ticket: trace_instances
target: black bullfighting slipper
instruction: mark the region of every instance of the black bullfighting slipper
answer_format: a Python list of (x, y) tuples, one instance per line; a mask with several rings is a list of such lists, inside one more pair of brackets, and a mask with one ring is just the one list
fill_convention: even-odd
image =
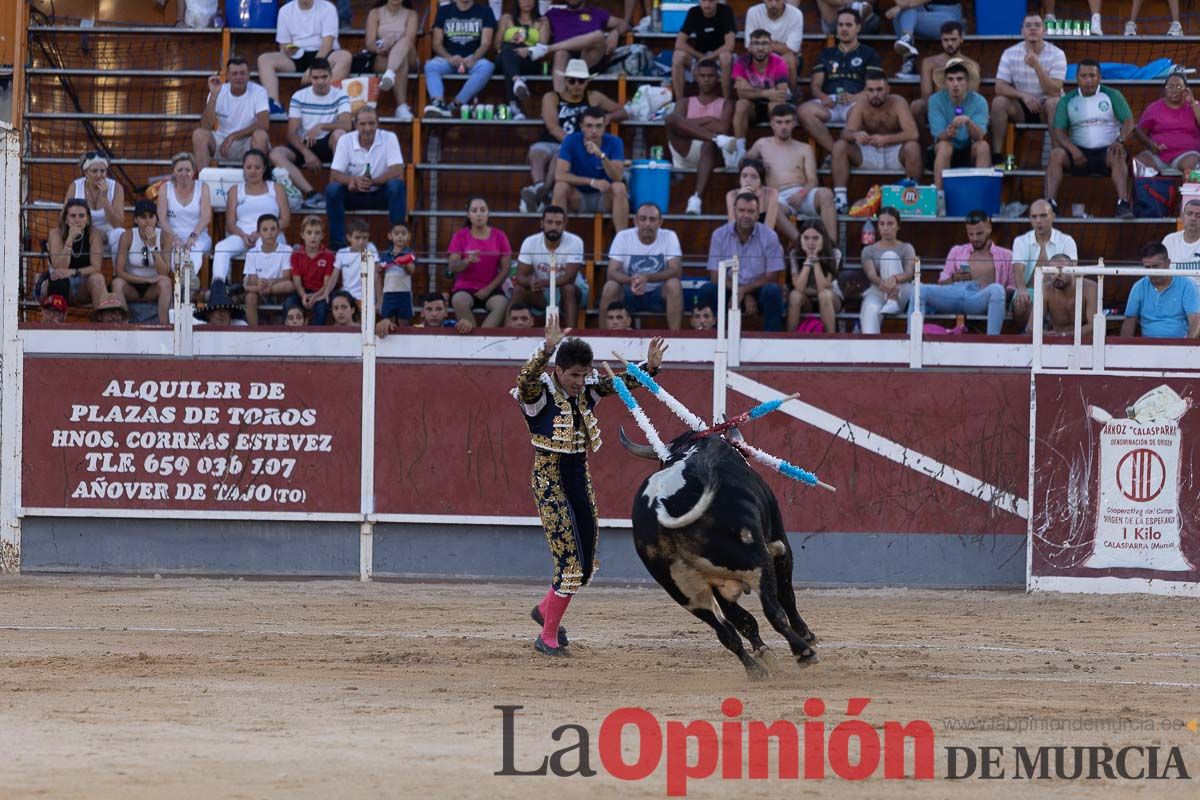
[(539, 653), (550, 656), (567, 656), (568, 653), (565, 647), (552, 647), (546, 644), (539, 635), (534, 641), (534, 649)]
[[(569, 643), (565, 627), (560, 625), (558, 629), (557, 638), (560, 647), (566, 647)], [(531, 618), (540, 626), (544, 626), (545, 622), (542, 613), (536, 605), (531, 612)]]

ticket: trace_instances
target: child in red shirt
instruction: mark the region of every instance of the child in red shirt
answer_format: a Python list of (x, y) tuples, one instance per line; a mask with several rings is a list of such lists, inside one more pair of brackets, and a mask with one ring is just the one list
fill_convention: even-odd
[(334, 253), (323, 245), (325, 230), (324, 220), (317, 216), (308, 216), (302, 221), (301, 236), (303, 244), (291, 256), (290, 264), (293, 283), (296, 289), (296, 296), (292, 299), (311, 313), (310, 325), (326, 325), (329, 310), (329, 298), (337, 279)]

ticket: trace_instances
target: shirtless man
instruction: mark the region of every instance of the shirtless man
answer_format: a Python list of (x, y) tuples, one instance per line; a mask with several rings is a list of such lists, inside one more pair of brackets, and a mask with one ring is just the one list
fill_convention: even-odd
[(837, 213), (832, 192), (828, 189), (819, 187), (814, 149), (810, 146), (791, 137), (797, 123), (795, 107), (786, 103), (779, 103), (772, 108), (770, 122), (773, 135), (759, 139), (747, 153), (747, 158), (759, 158), (766, 166), (768, 186), (778, 190), (780, 205), (790, 216), (819, 216), (829, 236), (836, 239)]
[[(912, 101), (911, 108), (912, 114), (919, 124), (923, 123), (928, 108), (929, 96), (945, 88), (935, 77), (935, 71), (943, 70), (951, 58), (960, 58), (975, 65), (974, 75), (980, 74), (978, 63), (960, 53), (964, 38), (964, 29), (962, 23), (956, 20), (950, 20), (943, 24), (940, 31), (940, 41), (943, 52), (923, 58), (920, 65), (920, 97)], [(968, 86), (969, 91), (978, 91), (978, 84)]]
[(693, 72), (699, 94), (687, 98), (667, 117), (665, 122), (673, 165), (676, 169), (696, 169), (696, 191), (689, 197), (685, 214), (702, 214), (701, 200), (713, 171), (718, 151), (723, 154), (725, 167), (735, 167), (736, 141), (730, 136), (734, 105), (721, 94), (719, 64), (715, 60), (705, 59), (698, 63)]
[(834, 145), (832, 167), (836, 211), (844, 214), (848, 207), (847, 185), (851, 167), (862, 167), (873, 171), (903, 169), (908, 178), (919, 184), (924, 170), (916, 123), (906, 101), (900, 96), (890, 94), (886, 78), (882, 74), (867, 77), (862, 99), (856, 102), (850, 112), (840, 138)]
[[(1048, 332), (1057, 335), (1073, 335), (1074, 329), (1076, 289), (1075, 280), (1083, 280), (1083, 295), (1084, 305), (1081, 323), (1081, 334), (1084, 342), (1091, 336), (1097, 305), (1097, 284), (1089, 279), (1081, 279), (1073, 275), (1055, 274), (1046, 276), (1044, 283), (1044, 296), (1045, 324)], [(1058, 254), (1050, 259), (1050, 265), (1058, 267), (1075, 266), (1075, 261), (1065, 254)]]

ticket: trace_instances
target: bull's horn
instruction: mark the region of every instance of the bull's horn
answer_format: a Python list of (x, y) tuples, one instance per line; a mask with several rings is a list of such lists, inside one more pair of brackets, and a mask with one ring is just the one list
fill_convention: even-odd
[(619, 430), (619, 438), (623, 447), (631, 453), (636, 456), (657, 462), (660, 460), (653, 447), (649, 445), (635, 443), (629, 440), (621, 427)]
[(729, 429), (727, 433), (729, 439), (733, 442), (744, 442), (745, 440), (739, 429), (735, 427)]

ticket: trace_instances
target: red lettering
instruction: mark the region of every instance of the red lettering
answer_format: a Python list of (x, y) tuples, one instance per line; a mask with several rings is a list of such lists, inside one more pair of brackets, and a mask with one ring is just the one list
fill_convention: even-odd
[(798, 730), (793, 723), (780, 719), (769, 726), (759, 721), (751, 721), (748, 728), (749, 752), (748, 778), (753, 779), (768, 779), (770, 756), (769, 757), (770, 737), (775, 737), (777, 741), (778, 765), (778, 778), (783, 779), (799, 779), (799, 753)]
[[(862, 720), (853, 719), (841, 722), (831, 731), (828, 748), (828, 757), (831, 769), (840, 777), (847, 780), (863, 780), (873, 775), (879, 764), (881, 747), (878, 734), (870, 724)], [(847, 715), (859, 715), (870, 701), (868, 698), (849, 698), (847, 704)], [(859, 758), (857, 765), (850, 762), (850, 738), (857, 738)]]
[[(819, 721), (806, 721), (804, 725), (804, 779), (823, 779), (825, 774), (824, 769), (824, 723)], [(818, 698), (810, 698), (803, 704), (803, 712), (807, 718), (819, 717), (824, 714), (826, 708), (824, 702)]]
[[(740, 779), (742, 775), (742, 727), (740, 721), (727, 721), (722, 723), (721, 741), (722, 757), (722, 778), (727, 779)], [(743, 713), (744, 707), (740, 700), (731, 697), (724, 700), (721, 707), (722, 713), (728, 717), (738, 717)]]
[[(698, 720), (686, 724), (672, 721), (666, 724), (667, 752), (667, 794), (672, 797), (687, 796), (687, 782), (689, 778), (706, 778), (712, 775), (717, 765), (719, 745), (715, 728), (708, 721)], [(697, 758), (693, 765), (688, 762), (688, 739), (694, 739), (696, 743)]]
[[(600, 728), (598, 748), (601, 762), (607, 772), (620, 780), (635, 781), (648, 777), (658, 766), (662, 751), (662, 735), (656, 718), (649, 712), (641, 708), (625, 707), (614, 711), (606, 717)], [(631, 765), (625, 763), (622, 751), (622, 732), (626, 725), (636, 726), (638, 733), (637, 760)]]
[(933, 729), (927, 721), (917, 720), (903, 726), (897, 721), (885, 721), (884, 726), (884, 778), (905, 779), (906, 738), (911, 738), (913, 742), (914, 779), (932, 779), (934, 775), (934, 757), (935, 737)]

